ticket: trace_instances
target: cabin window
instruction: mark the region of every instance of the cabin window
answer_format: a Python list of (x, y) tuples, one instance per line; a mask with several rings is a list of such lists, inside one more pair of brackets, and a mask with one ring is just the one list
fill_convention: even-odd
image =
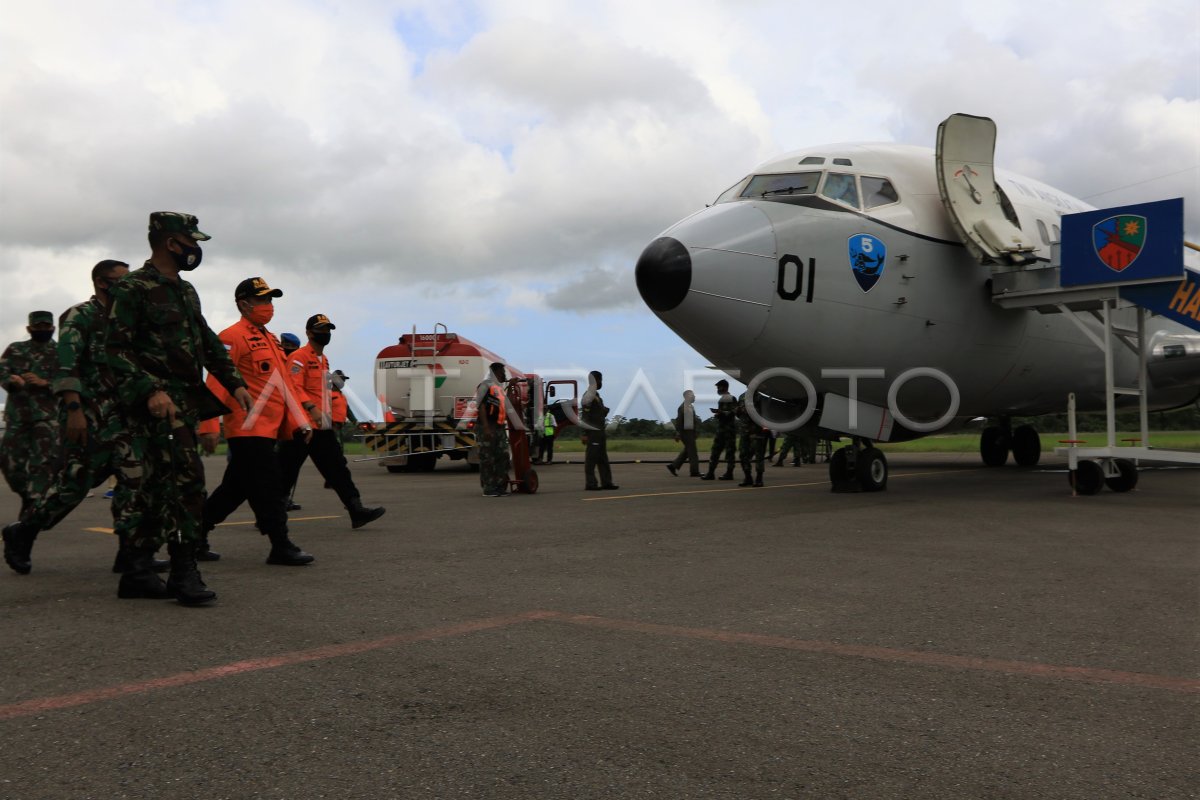
[(743, 178), (720, 194), (713, 204), (718, 204), (728, 202), (737, 199), (742, 188), (745, 184), (748, 178)]
[(753, 176), (739, 196), (743, 198), (766, 197), (784, 195), (807, 194), (814, 193), (821, 177), (822, 173), (818, 171), (808, 172), (786, 173), (759, 175)]
[(1051, 228), (1054, 239), (1053, 240), (1057, 242), (1061, 242), (1061, 230), (1058, 224), (1052, 224)]
[(822, 189), (822, 195), (855, 208), (859, 208), (857, 185), (854, 174), (840, 173), (829, 173)]
[(821, 165), (825, 163), (825, 157), (809, 156), (802, 159), (799, 163), (801, 165)]
[(898, 194), (889, 180), (885, 178), (862, 176), (860, 180), (863, 195), (865, 208), (869, 209), (893, 203), (898, 202)]
[(1050, 243), (1049, 235), (1045, 224), (1040, 218), (1036, 222), (1040, 238), (1043, 243), (1047, 245)]

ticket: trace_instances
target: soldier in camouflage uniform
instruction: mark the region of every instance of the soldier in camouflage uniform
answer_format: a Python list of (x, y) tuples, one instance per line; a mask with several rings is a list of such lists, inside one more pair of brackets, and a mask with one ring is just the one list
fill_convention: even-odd
[[(22, 498), (21, 514), (25, 513), (37, 497), (44, 493), (54, 479), (59, 447), (59, 424), (57, 403), (50, 387), (58, 364), (52, 312), (36, 311), (29, 314), (27, 330), (31, 339), (10, 344), (0, 356), (0, 383), (8, 394), (4, 413), (5, 430), (0, 449), (0, 468), (11, 489)], [(25, 575), (31, 570), (25, 538), (9, 533), (6, 529), (3, 535), (5, 562), (17, 572)]]
[[(767, 441), (770, 434), (768, 429), (761, 426), (751, 417), (747, 408), (746, 394), (744, 393), (738, 398), (736, 416), (739, 439), (739, 452), (740, 462), (744, 477), (739, 486), (745, 487), (749, 486), (762, 487), (766, 455)], [(753, 459), (755, 467), (755, 478), (751, 480), (751, 463)], [(755, 394), (751, 402), (759, 401), (760, 395)], [(754, 410), (759, 410), (757, 404)]]
[[(57, 347), (58, 365), (52, 388), (61, 401), (60, 423), (63, 432), (62, 457), (55, 481), (33, 501), (19, 522), (5, 527), (5, 535), (20, 542), (27, 557), (38, 532), (55, 528), (87, 495), (88, 491), (114, 475), (117, 480), (112, 499), (113, 526), (120, 545), (112, 571), (124, 573), (127, 541), (140, 518), (131, 506), (140, 482), (139, 460), (132, 451), (132, 439), (117, 410), (111, 377), (107, 369), (105, 353), (108, 310), (110, 303), (109, 288), (130, 271), (125, 263), (106, 259), (91, 269), (94, 297), (67, 310), (60, 319), (60, 334)], [(155, 562), (156, 568), (165, 569), (166, 562)]]
[[(119, 404), (131, 430), (135, 450), (142, 458), (142, 485), (137, 504), (145, 516), (130, 540), (130, 569), (122, 577), (117, 596), (129, 598), (173, 596), (186, 606), (212, 601), (217, 596), (205, 586), (196, 565), (196, 546), (202, 535), (201, 521), (205, 492), (203, 465), (197, 450), (196, 428), (199, 421), (225, 411), (225, 406), (204, 387), (204, 369), (211, 373), (247, 412), (253, 403), (244, 383), (221, 342), (205, 321), (195, 288), (179, 275), (200, 265), (203, 250), (195, 243), (211, 238), (198, 230), (195, 216), (174, 212), (152, 212), (148, 234), (152, 255), (142, 268), (130, 273), (113, 288), (106, 352)], [(166, 540), (172, 564), (165, 588), (153, 571), (153, 553)]]
[(488, 378), (479, 384), (476, 395), (476, 441), (479, 458), (481, 488), (485, 497), (500, 497), (508, 495), (510, 461), (507, 428), (506, 398), (503, 389), (506, 379), (505, 366), (498, 362), (490, 365)]
[(727, 380), (721, 379), (715, 385), (720, 394), (717, 408), (711, 409), (716, 416), (718, 429), (712, 447), (708, 471), (700, 480), (714, 480), (717, 467), (724, 453), (726, 461), (726, 470), (719, 480), (733, 480), (734, 454), (736, 447), (736, 431), (735, 422), (737, 401), (728, 392), (729, 384)]

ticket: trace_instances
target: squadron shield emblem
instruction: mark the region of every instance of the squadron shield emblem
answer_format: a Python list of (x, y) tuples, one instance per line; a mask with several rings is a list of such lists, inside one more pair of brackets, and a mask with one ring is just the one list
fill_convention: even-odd
[(1121, 272), (1132, 264), (1140, 254), (1146, 241), (1147, 220), (1145, 216), (1129, 215), (1118, 215), (1106, 219), (1094, 225), (1092, 230), (1094, 247), (1098, 258), (1111, 269), (1117, 272)]
[(869, 234), (859, 233), (848, 238), (848, 255), (853, 276), (864, 292), (868, 292), (881, 278), (885, 268), (886, 246), (883, 241)]

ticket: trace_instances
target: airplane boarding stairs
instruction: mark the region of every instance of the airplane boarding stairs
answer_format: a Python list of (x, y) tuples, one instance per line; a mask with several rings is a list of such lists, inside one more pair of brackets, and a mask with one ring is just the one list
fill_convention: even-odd
[[(1184, 268), (1183, 274), (1132, 283), (1117, 282), (1063, 286), (1060, 244), (1053, 245), (1051, 262), (1022, 266), (993, 265), (992, 273), (992, 300), (1005, 309), (1034, 309), (1042, 313), (1063, 313), (1105, 354), (1107, 444), (1102, 447), (1080, 447), (1075, 432), (1075, 394), (1068, 396), (1069, 432), (1065, 447), (1055, 448), (1056, 455), (1067, 455), (1073, 488), (1080, 494), (1095, 494), (1106, 484), (1118, 491), (1128, 491), (1136, 485), (1138, 460), (1183, 464), (1200, 464), (1200, 454), (1151, 448), (1148, 424), (1149, 347), (1144, 346), (1147, 317), (1152, 314), (1170, 318), (1200, 333), (1200, 271)], [(1115, 397), (1123, 395), (1139, 397), (1140, 431), (1139, 446), (1116, 446)], [(1114, 379), (1113, 354), (1116, 341), (1139, 356), (1137, 387), (1116, 387)], [(1136, 307), (1136, 328), (1118, 326), (1113, 319), (1115, 310)], [(1101, 334), (1083, 320), (1089, 316), (1102, 322)], [(1193, 343), (1200, 348), (1200, 337), (1178, 336)], [(1184, 241), (1186, 247), (1200, 252), (1200, 246)], [(1185, 345), (1177, 345), (1183, 354)]]

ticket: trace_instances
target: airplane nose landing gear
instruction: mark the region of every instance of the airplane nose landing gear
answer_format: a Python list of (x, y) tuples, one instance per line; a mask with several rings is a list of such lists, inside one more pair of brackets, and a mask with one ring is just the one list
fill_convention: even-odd
[(829, 463), (830, 478), (833, 492), (874, 492), (886, 490), (888, 478), (888, 466), (886, 456), (868, 440), (852, 437), (852, 442), (850, 446), (843, 447), (834, 452)]

